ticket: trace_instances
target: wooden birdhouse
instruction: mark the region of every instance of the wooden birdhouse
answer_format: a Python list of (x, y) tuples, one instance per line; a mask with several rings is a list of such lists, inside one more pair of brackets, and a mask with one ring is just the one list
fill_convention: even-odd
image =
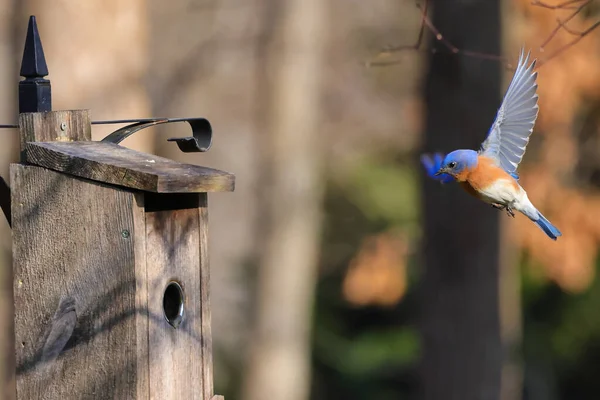
[[(171, 121), (165, 120), (144, 120), (117, 131), (100, 142), (91, 141), (91, 120), (87, 110), (50, 111), (50, 83), (42, 77), (48, 74), (33, 18), (30, 23), (22, 70), (20, 129), (22, 161), (10, 167), (15, 317), (16, 389), (17, 399), (197, 399), (210, 400), (213, 396), (210, 278), (207, 244), (208, 232), (208, 193), (234, 190), (234, 176), (228, 172), (182, 163), (122, 147), (117, 143), (143, 127)], [(211, 129), (207, 119), (180, 120), (193, 128), (193, 137), (173, 140), (183, 151), (204, 151), (210, 146)]]

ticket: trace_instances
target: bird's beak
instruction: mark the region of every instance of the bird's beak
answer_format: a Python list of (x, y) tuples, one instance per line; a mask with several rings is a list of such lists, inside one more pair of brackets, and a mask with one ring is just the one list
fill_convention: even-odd
[(434, 176), (438, 176), (446, 172), (446, 169), (444, 168), (440, 168), (434, 175)]

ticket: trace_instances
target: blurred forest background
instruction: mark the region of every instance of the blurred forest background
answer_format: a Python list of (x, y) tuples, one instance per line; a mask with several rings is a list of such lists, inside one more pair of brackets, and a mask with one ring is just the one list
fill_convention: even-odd
[[(17, 82), (28, 17), (36, 14), (52, 82), (54, 110), (90, 108), (94, 119), (200, 116), (210, 119), (215, 132), (213, 148), (206, 154), (182, 155), (166, 138), (180, 135), (177, 127), (138, 134), (123, 143), (127, 147), (236, 173), (236, 192), (210, 195), (210, 235), (216, 392), (228, 399), (328, 400), (451, 399), (600, 399), (600, 292), (598, 243), (600, 239), (600, 33), (592, 29), (600, 18), (600, 2), (575, 0), (442, 0), (416, 3), (412, 0), (126, 0), (0, 0), (0, 124), (17, 122)], [(538, 58), (540, 114), (520, 172), (521, 182), (533, 202), (565, 235), (554, 243), (521, 214), (513, 220), (449, 185), (443, 186), (424, 178), (418, 161), (420, 153), (478, 147), (485, 136), (510, 79), (522, 46)], [(0, 313), (6, 322), (12, 316), (10, 228), (0, 217)], [(8, 180), (8, 163), (18, 161), (17, 130), (0, 130), (0, 175)], [(9, 360), (12, 349), (9, 323), (0, 323), (1, 360)], [(94, 126), (93, 135), (98, 140), (117, 127)]]

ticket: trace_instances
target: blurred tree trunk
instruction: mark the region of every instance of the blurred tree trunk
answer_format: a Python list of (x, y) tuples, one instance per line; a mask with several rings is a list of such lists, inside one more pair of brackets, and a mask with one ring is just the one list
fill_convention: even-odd
[(326, 40), (326, 14), (327, 2), (320, 0), (288, 0), (277, 2), (265, 1), (263, 12), (273, 21), (265, 21), (266, 26), (273, 26), (266, 39), (266, 66), (263, 77), (266, 106), (264, 110), (266, 130), (264, 156), (266, 176), (264, 190), (265, 231), (263, 252), (259, 271), (256, 325), (250, 344), (250, 351), (241, 398), (245, 400), (275, 399), (302, 400), (309, 398), (311, 352), (310, 337), (320, 231), (323, 183), (321, 178), (322, 150), (320, 127), (320, 99)]
[[(422, 310), (421, 327), (423, 338), (423, 355), (421, 377), (423, 400), (496, 400), (500, 398), (503, 357), (500, 333), (499, 280), (499, 218), (504, 215), (464, 193), (458, 186), (444, 187), (427, 179), (424, 183), (425, 207), (425, 228), (424, 251), (426, 269), (422, 283)], [(431, 54), (425, 93), (427, 111), (425, 148), (434, 151), (449, 151), (459, 148), (478, 149), (488, 132), (500, 103), (500, 63), (452, 54), (435, 40), (436, 52)], [(433, 22), (445, 38), (461, 49), (496, 54), (500, 52), (500, 9), (498, 0), (435, 0)]]
[(503, 359), (501, 389), (501, 400), (520, 400), (523, 396), (523, 370), (521, 360), (522, 329), (521, 288), (521, 279), (519, 261), (519, 254), (509, 236), (513, 231), (506, 226), (514, 221), (504, 217), (501, 221), (501, 229), (502, 235), (500, 251), (500, 269), (499, 274), (501, 337), (503, 349)]

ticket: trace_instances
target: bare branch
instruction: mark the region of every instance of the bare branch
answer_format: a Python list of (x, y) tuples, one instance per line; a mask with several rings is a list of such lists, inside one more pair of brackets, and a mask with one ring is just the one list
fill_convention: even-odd
[(424, 6), (421, 8), (419, 4), (415, 4), (417, 8), (421, 9), (421, 20), (418, 37), (415, 43), (410, 45), (405, 45), (385, 48), (379, 53), (388, 53), (397, 52), (405, 50), (419, 50), (421, 46), (424, 35), (426, 25), (425, 20), (427, 19), (427, 15), (429, 4), (429, 0), (424, 0)]
[[(596, 22), (587, 29), (583, 31), (577, 31), (565, 25), (582, 12), (582, 10), (592, 2), (592, 0), (565, 0), (562, 2), (554, 5), (550, 4), (543, 0), (532, 0), (531, 5), (552, 10), (574, 10), (570, 15), (563, 20), (557, 18), (557, 25), (542, 43), (539, 48), (543, 53), (544, 49), (556, 36), (561, 29), (575, 37), (574, 39), (537, 63), (538, 68), (552, 59), (563, 53), (593, 31), (600, 25), (600, 21)], [(421, 10), (421, 21), (417, 38), (414, 44), (390, 47), (381, 50), (377, 56), (388, 55), (395, 53), (409, 50), (414, 51), (421, 51), (424, 34), (426, 28), (434, 35), (435, 39), (439, 42), (453, 54), (460, 54), (469, 57), (492, 60), (500, 62), (505, 65), (509, 70), (514, 68), (507, 62), (506, 58), (499, 55), (460, 49), (444, 37), (444, 35), (436, 28), (428, 17), (429, 5), (429, 0), (423, 0), (423, 6), (416, 2), (416, 7)], [(397, 60), (386, 60), (372, 61), (367, 63), (368, 66), (385, 66), (394, 65), (402, 62)], [(439, 51), (434, 48), (426, 51), (434, 52)]]
[[(427, 28), (443, 46), (447, 48), (452, 54), (462, 54), (469, 57), (493, 60), (501, 62), (510, 68), (510, 64), (507, 63), (505, 57), (493, 54), (465, 50), (461, 50), (444, 37), (442, 33), (437, 29), (428, 17), (429, 0), (424, 0), (423, 8), (418, 2), (415, 6), (421, 10), (421, 22), (417, 39), (414, 44), (387, 48), (381, 51), (378, 55), (388, 54), (408, 50), (413, 50), (420, 51), (424, 35), (425, 28)], [(386, 60), (384, 61), (375, 61), (367, 63), (370, 66), (385, 66), (398, 64), (400, 60)], [(433, 49), (429, 51), (436, 52), (437, 50)]]
[[(418, 49), (419, 48), (422, 42), (423, 37), (424, 35), (425, 23), (424, 23), (427, 16), (428, 8), (429, 4), (429, 0), (425, 0), (424, 6), (421, 10), (421, 23), (418, 37), (416, 45)], [(416, 7), (419, 7), (418, 3)]]
[[(537, 65), (540, 66), (555, 58), (568, 49), (572, 47), (593, 31), (600, 25), (600, 21), (598, 21), (585, 30), (584, 31), (580, 31), (569, 28), (566, 24), (582, 11), (586, 6), (590, 4), (592, 0), (570, 0), (555, 6), (551, 6), (538, 0), (534, 0), (532, 4), (547, 8), (558, 9), (574, 9), (574, 11), (564, 20), (557, 18), (557, 26), (539, 48), (542, 52), (548, 44), (556, 35), (561, 29), (577, 38), (562, 46), (547, 57)], [(579, 7), (572, 7), (570, 6), (575, 3), (580, 3)]]
[(541, 44), (540, 49), (542, 51), (543, 51), (545, 47), (556, 35), (560, 30), (562, 28), (566, 28), (565, 24), (574, 18), (589, 2), (590, 1), (586, 1), (586, 3), (579, 7), (568, 17), (563, 21), (557, 18), (557, 22), (558, 24), (545, 41)]
[(544, 64), (561, 54), (568, 49), (572, 47), (586, 36), (591, 32), (600, 26), (600, 20), (586, 30), (578, 34), (576, 38), (570, 42), (564, 45), (557, 50), (548, 57), (541, 61), (538, 65), (538, 67)]
[(449, 49), (452, 53), (456, 54), (459, 53), (459, 49), (446, 39), (443, 36), (439, 31), (427, 17), (426, 15), (423, 20), (425, 24), (429, 29), (435, 36), (436, 39)]
[(557, 5), (551, 5), (543, 1), (539, 0), (532, 0), (531, 4), (535, 6), (543, 7), (544, 8), (556, 10), (561, 9), (576, 9), (579, 7), (575, 4), (585, 2), (585, 6), (592, 0), (568, 0), (561, 3)]

